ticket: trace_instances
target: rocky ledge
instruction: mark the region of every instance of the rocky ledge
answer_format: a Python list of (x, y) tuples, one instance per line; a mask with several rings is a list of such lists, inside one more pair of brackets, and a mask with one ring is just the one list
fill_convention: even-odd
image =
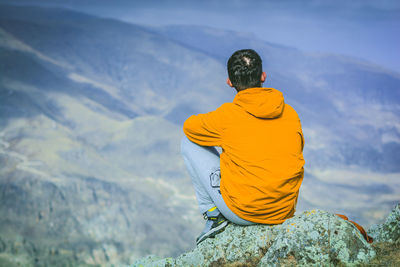
[[(270, 226), (266, 225), (242, 226), (231, 224), (226, 227), (225, 231), (219, 234), (214, 238), (210, 238), (204, 241), (191, 251), (174, 258), (166, 258), (162, 259), (151, 255), (137, 261), (132, 265), (136, 267), (159, 266), (310, 266), (353, 265), (366, 264), (374, 258), (376, 254), (372, 246), (368, 243), (353, 224), (333, 214), (319, 210), (310, 210), (286, 220), (283, 224)], [(372, 226), (368, 232), (377, 242), (400, 242), (400, 204), (398, 204), (389, 215), (383, 224)]]

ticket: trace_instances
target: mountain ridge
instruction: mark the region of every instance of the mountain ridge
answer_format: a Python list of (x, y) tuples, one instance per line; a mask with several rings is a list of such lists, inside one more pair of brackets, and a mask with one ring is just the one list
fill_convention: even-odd
[[(223, 60), (235, 47), (224, 38), (217, 39), (212, 33), (209, 43), (203, 42), (205, 48), (221, 53), (221, 57), (211, 57), (210, 53), (182, 46), (162, 31), (142, 31), (126, 23), (58, 10), (49, 25), (46, 15), (53, 9), (34, 8), (40, 16), (28, 13), (33, 9), (22, 7), (8, 8), (0, 8), (0, 169), (0, 235), (1, 241), (0, 258), (21, 259), (20, 263), (44, 266), (75, 264), (131, 263), (133, 259), (152, 253), (161, 256), (176, 256), (194, 246), (194, 240), (204, 223), (197, 211), (193, 189), (179, 152), (182, 122), (190, 115), (209, 111), (234, 98), (234, 91), (224, 84), (226, 72)], [(306, 139), (306, 173), (299, 199), (298, 212), (312, 207), (351, 215), (357, 222), (368, 225), (382, 219), (400, 192), (398, 179), (399, 135), (398, 79), (392, 76), (384, 81), (385, 91), (381, 92), (376, 83), (366, 88), (368, 96), (364, 99), (356, 93), (364, 84), (358, 81), (367, 74), (354, 63), (348, 69), (357, 71), (343, 77), (342, 85), (334, 80), (347, 70), (346, 65), (333, 60), (308, 58), (308, 54), (296, 50), (274, 49), (255, 40), (245, 43), (239, 33), (237, 40), (260, 51), (269, 74), (268, 87), (275, 87), (283, 91), (287, 103), (294, 106), (301, 118)], [(31, 25), (29, 19), (16, 23), (8, 17), (33, 16)], [(340, 86), (349, 93), (343, 97), (334, 89)], [(80, 23), (70, 22), (68, 16), (78, 16)], [(377, 73), (371, 81), (381, 81)], [(186, 214), (177, 224), (181, 214)], [(392, 95), (386, 93), (396, 89)]]

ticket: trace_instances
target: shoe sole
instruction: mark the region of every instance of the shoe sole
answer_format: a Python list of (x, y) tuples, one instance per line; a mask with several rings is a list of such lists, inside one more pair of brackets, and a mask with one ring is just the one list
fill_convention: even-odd
[(224, 230), (228, 223), (227, 219), (226, 221), (225, 221), (216, 227), (212, 229), (207, 233), (200, 238), (197, 242), (197, 245), (206, 239), (209, 238), (213, 237)]

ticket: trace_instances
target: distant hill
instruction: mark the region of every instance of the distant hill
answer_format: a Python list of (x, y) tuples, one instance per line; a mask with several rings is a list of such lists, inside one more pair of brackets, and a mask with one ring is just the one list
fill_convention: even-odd
[[(268, 75), (266, 85), (282, 90), (286, 98), (286, 102), (294, 106), (301, 116), (303, 126), (306, 132), (310, 129), (312, 133), (320, 136), (325, 140), (318, 140), (321, 144), (314, 145), (328, 145), (332, 146), (329, 151), (323, 150), (314, 151), (306, 148), (308, 163), (317, 167), (335, 164), (346, 165), (355, 165), (372, 171), (385, 172), (399, 172), (400, 153), (395, 152), (399, 147), (399, 133), (400, 127), (396, 126), (399, 121), (400, 115), (399, 105), (400, 101), (400, 74), (386, 70), (374, 64), (353, 58), (331, 55), (320, 55), (305, 53), (295, 49), (264, 42), (257, 40), (254, 36), (201, 27), (185, 26), (170, 26), (159, 30), (165, 35), (190, 48), (194, 48), (223, 61), (230, 56), (231, 52), (246, 47), (253, 48), (261, 54), (264, 61), (264, 69)], [(388, 120), (395, 123), (383, 123)], [(307, 140), (314, 144), (315, 140)]]
[(339, 56), (306, 54), (298, 50), (262, 41), (246, 34), (201, 27), (177, 26), (162, 28), (146, 27), (92, 16), (64, 9), (0, 5), (0, 259), (13, 264), (24, 263), (41, 266), (60, 266), (70, 264), (126, 263), (150, 253), (162, 256), (175, 256), (191, 248), (203, 222), (198, 214), (193, 190), (179, 153), (182, 122), (192, 114), (210, 111), (234, 97), (234, 91), (225, 85), (227, 59), (234, 50), (246, 47), (254, 48), (261, 54), (268, 77), (267, 85), (283, 91), (287, 103), (296, 108), (302, 121), (305, 137), (306, 174), (299, 202), (299, 210), (314, 207), (346, 213), (359, 222), (369, 224), (380, 220), (397, 200), (400, 190), (399, 178), (400, 144), (400, 75), (366, 62)]

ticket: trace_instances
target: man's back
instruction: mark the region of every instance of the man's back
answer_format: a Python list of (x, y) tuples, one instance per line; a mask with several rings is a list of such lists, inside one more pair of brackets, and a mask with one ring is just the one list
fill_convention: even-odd
[(253, 222), (271, 224), (281, 223), (288, 218), (293, 216), (302, 179), (304, 162), (302, 151), (304, 142), (299, 118), (293, 108), (284, 103), (282, 94), (275, 89), (258, 87), (244, 90), (238, 93), (232, 103), (226, 103), (216, 110), (212, 112), (191, 117), (185, 122), (184, 129), (186, 135), (191, 141), (204, 146), (221, 146), (223, 151), (220, 157), (221, 177), (221, 184), (220, 189), (224, 200), (229, 208), (242, 218)]
[[(285, 104), (282, 93), (272, 88), (263, 88), (267, 75), (262, 69), (262, 59), (253, 49), (244, 49), (234, 52), (227, 62), (228, 77), (226, 83), (238, 92), (232, 103), (226, 103), (216, 110), (208, 113), (191, 116), (185, 122), (183, 127), (186, 137), (182, 140), (181, 149), (185, 164), (192, 179), (200, 211), (207, 220), (204, 230), (196, 240), (199, 243), (223, 230), (228, 221), (241, 225), (250, 225), (255, 223), (278, 224), (293, 216), (304, 172), (304, 161), (302, 153), (304, 142), (300, 121), (293, 108)], [(220, 155), (213, 146), (223, 147)]]

